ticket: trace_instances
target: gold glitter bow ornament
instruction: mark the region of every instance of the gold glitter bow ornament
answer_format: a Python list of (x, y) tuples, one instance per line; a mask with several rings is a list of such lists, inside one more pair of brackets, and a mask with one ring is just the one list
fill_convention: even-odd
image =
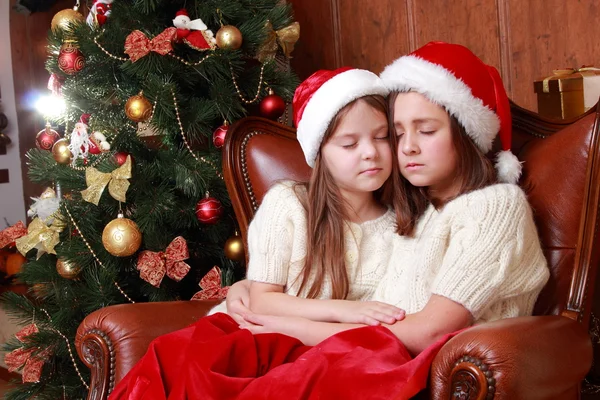
[[(22, 383), (34, 383), (40, 381), (43, 364), (50, 357), (50, 349), (42, 350), (36, 347), (32, 348), (26, 348), (22, 346), (5, 355), (5, 363), (8, 367), (8, 372), (14, 372), (23, 366), (22, 375)], [(19, 331), (15, 335), (19, 341), (25, 345), (29, 341), (28, 336), (40, 332), (35, 324), (30, 324)]]
[(155, 252), (146, 250), (141, 252), (138, 257), (137, 268), (140, 272), (140, 277), (155, 287), (159, 287), (162, 280), (166, 274), (170, 278), (178, 282), (189, 272), (190, 266), (183, 261), (189, 258), (189, 253), (186, 241), (182, 236), (178, 236), (169, 244), (165, 252)]
[(263, 63), (275, 57), (277, 50), (277, 43), (281, 47), (283, 52), (287, 58), (290, 58), (296, 42), (298, 41), (300, 34), (300, 23), (295, 22), (279, 30), (274, 31), (271, 22), (267, 21), (265, 28), (267, 31), (267, 36), (265, 40), (258, 50), (257, 57), (258, 60)]
[(50, 226), (46, 225), (46, 223), (39, 218), (34, 218), (27, 228), (27, 235), (24, 236), (16, 240), (16, 246), (18, 251), (25, 256), (27, 252), (34, 248), (38, 250), (36, 258), (37, 260), (45, 253), (56, 254), (54, 248), (59, 242), (59, 233), (64, 229), (64, 224), (58, 216), (54, 215), (55, 218)]
[(126, 193), (130, 184), (128, 179), (132, 177), (131, 173), (132, 165), (130, 156), (128, 155), (124, 164), (109, 173), (103, 173), (92, 167), (86, 169), (86, 184), (89, 187), (81, 192), (83, 199), (97, 206), (103, 192), (107, 185), (110, 195), (115, 199), (121, 202), (126, 202)]

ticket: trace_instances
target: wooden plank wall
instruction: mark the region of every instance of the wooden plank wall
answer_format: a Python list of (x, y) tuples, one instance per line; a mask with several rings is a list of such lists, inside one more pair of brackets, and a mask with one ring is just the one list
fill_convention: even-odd
[(600, 66), (600, 43), (597, 39), (599, 33), (600, 3), (596, 0), (581, 0), (569, 2), (562, 0), (459, 0), (291, 0), (297, 20), (301, 23), (301, 38), (291, 63), (302, 79), (319, 68), (332, 68), (347, 65), (370, 69), (377, 72), (400, 55), (405, 54), (433, 40), (440, 40), (462, 44), (470, 48), (487, 63), (494, 65), (500, 71), (511, 99), (528, 109), (537, 110), (536, 98), (533, 89), (533, 80), (552, 73), (552, 69), (593, 64)]
[[(432, 40), (442, 40), (466, 45), (485, 61), (497, 67), (501, 73), (511, 99), (527, 109), (537, 110), (537, 105), (532, 83), (534, 79), (551, 73), (554, 68), (575, 67), (590, 63), (600, 66), (600, 43), (597, 39), (600, 33), (600, 3), (596, 0), (582, 0), (567, 2), (563, 0), (367, 0), (290, 0), (294, 7), (296, 19), (301, 23), (301, 38), (293, 55), (292, 66), (303, 79), (319, 68), (334, 68), (347, 65), (370, 69), (377, 72), (396, 58), (419, 47)], [(48, 75), (44, 68), (46, 35), (52, 16), (59, 10), (72, 6), (73, 0), (60, 0), (50, 11), (26, 16), (12, 12), (10, 17), (13, 67), (18, 117), (20, 146), (22, 154), (35, 145), (35, 135), (43, 126), (43, 122), (26, 101), (28, 94), (35, 90), (45, 90)], [(28, 182), (24, 173), (24, 197), (27, 205), (31, 196), (37, 196), (43, 189)], [(26, 172), (26, 159), (22, 157), (22, 168)]]

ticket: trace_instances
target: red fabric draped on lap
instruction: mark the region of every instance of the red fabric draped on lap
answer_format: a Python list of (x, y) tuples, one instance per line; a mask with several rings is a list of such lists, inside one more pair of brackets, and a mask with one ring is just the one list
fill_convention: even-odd
[(201, 319), (189, 327), (158, 338), (152, 342), (146, 354), (117, 386), (109, 398), (111, 400), (220, 400), (281, 399), (298, 400), (356, 398), (365, 400), (376, 399), (409, 399), (425, 387), (431, 362), (439, 350), (454, 334), (447, 335), (413, 359), (403, 345), (386, 327), (363, 327), (339, 333), (314, 346), (304, 346), (299, 340), (280, 334), (268, 334), (252, 335), (248, 330), (240, 329), (235, 321), (225, 314), (216, 314)]

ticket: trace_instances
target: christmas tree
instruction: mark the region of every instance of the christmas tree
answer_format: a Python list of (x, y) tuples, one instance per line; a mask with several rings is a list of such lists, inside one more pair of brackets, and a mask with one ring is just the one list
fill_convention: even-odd
[(30, 180), (48, 187), (30, 207), (31, 224), (15, 226), (0, 234), (0, 248), (12, 241), (28, 260), (16, 278), (31, 287), (28, 295), (5, 294), (1, 305), (26, 327), (5, 345), (7, 365), (23, 370), (23, 382), (7, 395), (7, 399), (37, 399), (85, 398), (90, 374), (75, 354), (74, 340), (77, 327), (87, 314), (105, 306), (122, 303), (192, 298), (196, 292), (203, 293), (199, 283), (205, 273), (222, 273), (223, 285), (229, 285), (244, 273), (239, 264), (244, 258), (221, 171), (221, 149), (229, 124), (251, 113), (274, 119), (281, 118), (297, 84), (297, 78), (289, 69), (288, 59), (300, 32), (289, 5), (278, 0), (95, 0), (86, 19), (77, 10), (66, 9), (55, 15), (49, 32), (47, 68), (55, 101), (64, 100), (66, 107), (36, 136), (37, 147), (28, 152)]

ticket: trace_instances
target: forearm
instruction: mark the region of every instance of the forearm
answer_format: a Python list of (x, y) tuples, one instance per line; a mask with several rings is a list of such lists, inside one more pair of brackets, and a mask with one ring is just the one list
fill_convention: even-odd
[(300, 317), (315, 321), (321, 321), (328, 322), (335, 321), (331, 303), (337, 300), (307, 299), (294, 296), (283, 293), (271, 292), (254, 294), (251, 290), (250, 303), (250, 308), (254, 313), (271, 315), (295, 317)]
[[(434, 343), (443, 336), (448, 333), (458, 330), (467, 326), (459, 326), (455, 327), (438, 325), (432, 321), (427, 321), (421, 313), (415, 313), (417, 314), (407, 315), (405, 319), (397, 322), (391, 325), (381, 324), (388, 328), (403, 344), (411, 354), (416, 355)], [(347, 330), (361, 327), (365, 325), (356, 324), (334, 323), (305, 320), (294, 324), (290, 324), (282, 327), (279, 333), (294, 337), (301, 341), (307, 345), (315, 345), (336, 334)]]
[(338, 333), (348, 330), (366, 326), (359, 324), (337, 323), (315, 321), (304, 318), (294, 323), (284, 325), (277, 331), (279, 333), (296, 338), (306, 345), (313, 346)]

